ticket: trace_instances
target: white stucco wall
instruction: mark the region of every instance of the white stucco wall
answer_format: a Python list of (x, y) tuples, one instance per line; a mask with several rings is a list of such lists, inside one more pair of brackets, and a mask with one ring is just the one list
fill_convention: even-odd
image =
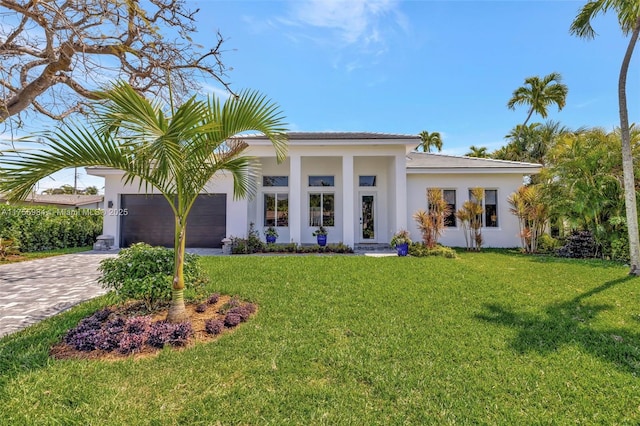
[[(234, 200), (232, 176), (223, 174), (217, 175), (207, 187), (207, 193), (223, 193), (227, 195), (226, 236), (246, 237), (250, 222), (254, 223), (262, 239), (264, 239), (264, 192), (289, 193), (289, 227), (278, 227), (278, 242), (316, 243), (312, 234), (316, 227), (309, 224), (309, 193), (329, 192), (335, 195), (334, 208), (334, 226), (328, 228), (328, 241), (332, 243), (343, 242), (351, 246), (360, 243), (388, 243), (394, 233), (401, 229), (408, 229), (416, 242), (422, 239), (412, 215), (419, 209), (426, 209), (426, 188), (456, 189), (456, 210), (468, 199), (468, 190), (473, 187), (498, 190), (498, 228), (484, 227), (483, 234), (485, 247), (516, 247), (520, 243), (517, 219), (509, 211), (507, 199), (522, 183), (521, 173), (497, 169), (496, 173), (484, 168), (481, 173), (468, 168), (458, 171), (444, 170), (440, 173), (429, 169), (414, 174), (415, 169), (407, 169), (406, 153), (412, 146), (397, 142), (371, 145), (368, 141), (343, 141), (304, 140), (290, 143), (287, 159), (277, 164), (273, 147), (268, 143), (250, 145), (245, 154), (258, 158), (259, 165), (255, 198)], [(105, 177), (105, 202), (104, 234), (114, 235), (116, 243), (120, 241), (119, 224), (120, 194), (139, 194), (138, 184), (124, 185), (121, 179), (122, 173), (114, 170), (102, 169), (89, 173)], [(362, 240), (362, 195), (374, 195), (375, 235), (374, 240)], [(455, 228), (447, 228), (440, 241), (443, 245), (464, 247), (466, 242), (460, 225)], [(264, 176), (289, 176), (289, 187), (262, 187), (262, 178)], [(334, 187), (308, 187), (309, 176), (334, 176)], [(376, 177), (376, 187), (359, 187), (360, 175)], [(345, 179), (345, 173), (353, 175)], [(114, 204), (108, 208), (109, 200)]]
[[(407, 174), (408, 200), (407, 221), (409, 230), (414, 241), (421, 241), (422, 238), (415, 221), (412, 216), (418, 209), (426, 209), (427, 205), (426, 196), (426, 188), (456, 189), (456, 209), (460, 209), (463, 203), (469, 199), (468, 190), (474, 187), (481, 187), (487, 189), (496, 189), (498, 200), (498, 227), (482, 227), (482, 234), (484, 242), (483, 247), (507, 248), (520, 246), (519, 230), (517, 218), (509, 212), (509, 206), (507, 199), (523, 182), (523, 176), (516, 174), (411, 174)], [(439, 242), (445, 246), (465, 247), (466, 245), (462, 228), (458, 220), (456, 229), (451, 227), (446, 228)]]
[[(304, 244), (313, 244), (316, 240), (312, 234), (316, 227), (310, 226), (309, 211), (309, 193), (327, 192), (335, 194), (334, 216), (335, 220), (334, 226), (328, 228), (328, 243), (343, 242), (350, 245), (362, 242), (360, 220), (362, 195), (375, 195), (375, 204), (376, 238), (365, 242), (373, 243), (387, 243), (395, 231), (398, 206), (396, 199), (404, 199), (404, 186), (400, 189), (401, 194), (396, 194), (397, 173), (404, 178), (406, 149), (404, 145), (374, 146), (300, 146), (290, 145), (288, 155), (300, 160), (300, 178), (297, 184), (292, 181), (292, 162), (289, 157), (279, 165), (275, 159), (273, 149), (268, 146), (253, 146), (246, 150), (248, 154), (258, 157), (261, 164), (262, 174), (258, 178), (258, 193), (255, 199), (249, 201), (249, 221), (254, 222), (261, 235), (264, 228), (263, 208), (265, 192), (289, 192), (290, 227), (278, 228), (278, 242), (286, 242), (293, 241)], [(262, 175), (290, 176), (289, 188), (261, 188)], [(309, 176), (334, 176), (334, 187), (308, 187)], [(376, 187), (359, 187), (359, 175), (376, 176)], [(349, 170), (353, 170), (350, 188), (344, 186), (346, 182), (344, 174), (345, 167)], [(299, 233), (295, 229), (295, 223), (292, 216), (299, 211)], [(345, 205), (345, 195), (351, 193), (351, 205)], [(400, 217), (404, 220), (406, 206), (402, 205)], [(401, 162), (401, 172), (396, 171)], [(297, 240), (295, 234), (300, 235)]]

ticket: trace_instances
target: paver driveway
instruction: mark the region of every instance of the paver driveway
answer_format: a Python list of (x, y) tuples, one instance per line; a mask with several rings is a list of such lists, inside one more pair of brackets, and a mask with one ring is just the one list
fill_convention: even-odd
[(106, 293), (97, 282), (98, 275), (97, 266), (102, 259), (115, 256), (118, 251), (89, 251), (81, 253), (64, 255), (9, 264), (0, 265), (0, 337), (19, 330), (67, 309), (81, 302)]

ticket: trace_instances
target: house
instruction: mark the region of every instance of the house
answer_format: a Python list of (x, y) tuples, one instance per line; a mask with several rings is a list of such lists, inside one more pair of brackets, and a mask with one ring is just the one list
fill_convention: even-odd
[[(245, 236), (252, 222), (259, 231), (268, 226), (275, 226), (279, 232), (278, 242), (314, 243), (313, 231), (321, 225), (328, 229), (328, 242), (342, 242), (351, 246), (362, 244), (387, 244), (394, 233), (401, 229), (409, 229), (414, 240), (420, 240), (420, 234), (412, 216), (419, 209), (427, 207), (426, 188), (441, 188), (451, 207), (456, 211), (469, 197), (469, 189), (476, 187), (485, 188), (483, 234), (485, 247), (514, 247), (520, 244), (518, 221), (509, 211), (507, 199), (523, 182), (524, 176), (538, 173), (541, 165), (535, 164), (413, 152), (420, 141), (419, 136), (372, 133), (292, 132), (289, 136), (288, 156), (282, 163), (277, 163), (272, 145), (266, 137), (255, 135), (242, 138), (248, 143), (247, 154), (256, 157), (260, 164), (257, 195), (251, 199), (234, 200), (231, 175), (222, 173), (211, 181), (195, 203), (188, 220), (187, 247), (220, 247), (222, 238), (233, 236)], [(105, 212), (103, 233), (115, 236), (116, 246), (125, 247), (140, 240), (153, 245), (173, 246), (174, 222), (170, 207), (161, 195), (139, 193), (137, 184), (125, 185), (122, 180), (123, 172), (109, 168), (87, 167), (87, 173), (105, 178)], [(463, 230), (455, 217), (449, 217), (441, 243), (453, 246), (465, 246)]]
[[(97, 195), (63, 194), (34, 194), (29, 195), (25, 200), (11, 204), (14, 204), (27, 206), (52, 207), (66, 209), (94, 209), (103, 208), (103, 195)], [(0, 203), (6, 203), (7, 201), (0, 193)]]

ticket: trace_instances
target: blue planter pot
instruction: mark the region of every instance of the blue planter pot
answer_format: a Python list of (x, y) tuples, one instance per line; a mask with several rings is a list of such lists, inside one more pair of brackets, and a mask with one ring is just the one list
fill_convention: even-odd
[(322, 247), (326, 246), (327, 242), (327, 235), (317, 235), (317, 241), (318, 245)]
[(272, 244), (276, 242), (276, 236), (268, 235), (266, 237), (266, 241), (268, 244)]
[(408, 248), (409, 244), (407, 243), (403, 243), (405, 244), (400, 244), (396, 245), (397, 252), (398, 256), (407, 256), (408, 254)]

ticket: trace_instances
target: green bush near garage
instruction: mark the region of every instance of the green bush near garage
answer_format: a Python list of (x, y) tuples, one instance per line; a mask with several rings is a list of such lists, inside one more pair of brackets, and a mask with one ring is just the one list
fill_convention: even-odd
[(102, 233), (103, 211), (99, 209), (62, 209), (50, 207), (30, 207), (7, 205), (0, 205), (0, 237), (12, 239), (22, 252), (35, 252), (74, 247), (91, 246), (95, 241), (97, 236)]
[[(102, 274), (99, 280), (103, 287), (115, 291), (116, 296), (122, 301), (133, 299), (143, 301), (149, 311), (155, 309), (161, 304), (170, 300), (172, 288), (171, 281), (174, 272), (175, 258), (174, 250), (163, 247), (153, 247), (145, 243), (137, 243), (120, 251), (117, 257), (105, 259), (100, 263), (99, 269)], [(204, 284), (208, 282), (208, 277), (199, 264), (199, 255), (185, 253), (184, 268), (184, 279), (187, 291), (186, 298), (195, 298), (199, 296)]]

